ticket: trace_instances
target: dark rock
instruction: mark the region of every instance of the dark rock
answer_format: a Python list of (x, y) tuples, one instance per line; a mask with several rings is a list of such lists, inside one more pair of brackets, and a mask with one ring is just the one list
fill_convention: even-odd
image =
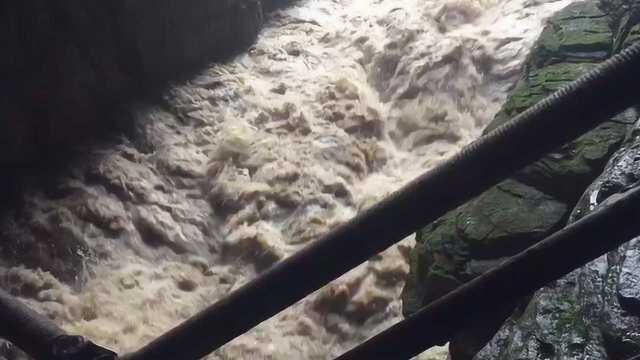
[(542, 190), (563, 200), (570, 204), (574, 202), (602, 169), (607, 160), (619, 146), (628, 128), (635, 120), (635, 111), (627, 111), (602, 124), (587, 134), (570, 143), (564, 145), (559, 149), (546, 155), (539, 161), (527, 167), (514, 176), (521, 181)]
[[(640, 313), (640, 279), (638, 275), (640, 263), (640, 241), (636, 239), (617, 250), (592, 262), (555, 283), (547, 286), (536, 293), (524, 314), (514, 315), (487, 347), (475, 359), (513, 359), (514, 354), (528, 358), (581, 359), (588, 355), (590, 359), (626, 359), (640, 352), (640, 326), (638, 320)], [(570, 221), (575, 221), (584, 216), (611, 197), (637, 186), (640, 170), (636, 163), (640, 157), (640, 138), (634, 129), (621, 148), (612, 156), (603, 173), (587, 190), (572, 213)], [(543, 350), (539, 345), (542, 341), (545, 345)], [(545, 357), (544, 352), (552, 355)]]
[[(179, 1), (124, 0), (93, 3), (77, 0), (54, 3), (44, 0), (26, 0), (0, 3), (0, 52), (7, 55), (0, 59), (3, 89), (0, 93), (0, 165), (4, 168), (11, 166), (11, 178), (23, 173), (25, 167), (40, 167), (51, 163), (53, 159), (64, 159), (70, 156), (67, 149), (94, 142), (98, 136), (127, 127), (136, 119), (122, 116), (117, 109), (174, 80), (182, 78), (210, 61), (227, 57), (245, 48), (253, 42), (263, 22), (264, 12), (286, 4), (288, 0), (225, 0), (214, 1), (194, 0)], [(21, 183), (0, 179), (1, 188), (0, 199), (8, 198), (11, 190), (5, 190), (9, 184), (14, 189)]]
[(471, 255), (474, 259), (493, 258), (511, 255), (529, 246), (545, 237), (549, 232), (558, 228), (567, 212), (566, 205), (543, 193), (536, 189), (512, 180), (507, 180), (491, 189), (473, 202), (469, 208), (458, 216), (457, 223), (457, 232), (462, 239), (469, 244)]
[[(582, 197), (583, 193), (600, 174), (614, 152), (620, 147), (637, 117), (636, 111), (627, 111), (520, 171), (514, 176), (438, 220), (417, 233), (417, 244), (411, 255), (411, 272), (403, 293), (404, 313), (410, 314), (499, 263), (502, 259), (526, 248), (563, 226), (571, 214), (571, 209), (578, 204), (571, 219), (590, 209), (590, 198), (604, 199), (611, 194), (622, 191), (639, 179), (630, 160), (607, 165), (607, 170), (616, 166), (629, 169), (614, 172), (598, 181), (599, 190), (589, 189), (591, 195)], [(481, 359), (584, 359), (604, 359), (615, 351), (629, 355), (629, 332), (621, 331), (619, 324), (631, 323), (617, 315), (603, 321), (601, 310), (603, 305), (620, 298), (629, 310), (611, 310), (616, 314), (632, 312), (637, 298), (633, 284), (633, 263), (613, 265), (605, 258), (536, 293), (530, 303), (523, 299), (521, 310), (511, 315), (516, 304), (507, 305), (495, 314), (482, 314), (471, 320), (468, 328), (455, 335), (449, 345), (452, 360)], [(619, 33), (626, 14), (593, 1), (572, 4), (554, 16), (544, 30), (528, 61), (522, 78), (499, 113), (484, 132), (489, 132), (589, 70), (611, 55), (614, 38)], [(617, 288), (615, 284), (622, 268), (626, 269), (624, 286)], [(496, 333), (505, 318), (509, 318), (501, 330)], [(624, 158), (623, 154), (617, 153), (612, 158)], [(632, 147), (627, 138), (624, 148)], [(476, 355), (491, 338), (489, 345)]]
[(4, 224), (0, 233), (0, 253), (4, 262), (14, 266), (21, 265), (36, 269), (40, 268), (51, 273), (59, 279), (71, 284), (80, 284), (83, 280), (85, 264), (93, 262), (94, 254), (88, 245), (80, 228), (80, 222), (67, 208), (59, 208), (35, 214), (28, 225), (29, 231), (18, 231), (16, 227)]
[(571, 4), (561, 11), (550, 20), (548, 25), (542, 33), (536, 50), (533, 54), (532, 64), (537, 67), (542, 67), (557, 63), (580, 62), (599, 62), (609, 57), (611, 53), (612, 32), (609, 26), (610, 19), (605, 12), (600, 9), (596, 1), (584, 1)]
[(470, 203), (447, 215), (417, 234), (418, 246), (414, 249), (412, 259), (412, 275), (416, 276), (407, 286), (403, 295), (405, 313), (411, 313), (481, 273), (474, 272), (472, 265), (474, 261), (512, 255), (538, 241), (560, 227), (568, 214), (568, 206), (533, 188), (513, 180), (507, 180), (482, 195)]
[(640, 316), (640, 251), (636, 248), (631, 248), (626, 251), (624, 259), (621, 265), (621, 272), (618, 281), (617, 291), (618, 299), (617, 299), (622, 309), (636, 316)]
[[(607, 254), (537, 292), (524, 313), (514, 314), (488, 345), (477, 355), (475, 359), (512, 359), (516, 358), (575, 359), (627, 359), (640, 353), (640, 326), (638, 320), (640, 313), (640, 251), (640, 241), (636, 239)], [(638, 185), (640, 178), (640, 139), (637, 123), (629, 132), (620, 149), (612, 155), (602, 174), (592, 183), (578, 202), (570, 217), (570, 222), (576, 221), (610, 199)], [(617, 39), (613, 45), (616, 52), (619, 45), (626, 46), (635, 40), (633, 36), (638, 21), (630, 2), (622, 2), (619, 7), (608, 7), (611, 14), (609, 22), (616, 33)], [(637, 118), (637, 113), (631, 110), (617, 117), (617, 121), (626, 122)], [(604, 9), (614, 2), (602, 1)]]

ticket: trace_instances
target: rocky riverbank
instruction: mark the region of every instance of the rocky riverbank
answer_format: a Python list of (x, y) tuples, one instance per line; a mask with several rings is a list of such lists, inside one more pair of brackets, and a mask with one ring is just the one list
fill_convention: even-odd
[[(68, 329), (119, 351), (134, 349), (231, 291), (452, 154), (478, 136), (498, 110), (521, 73), (523, 63), (548, 16), (567, 5), (570, 1), (490, 0), (305, 0), (290, 8), (270, 14), (254, 45), (229, 61), (211, 65), (155, 95), (119, 110), (108, 119), (130, 125), (124, 132), (76, 150), (77, 160), (64, 162), (56, 178), (35, 173), (24, 185), (18, 204), (0, 219), (0, 285)], [(407, 253), (413, 239), (408, 239), (211, 355), (210, 359), (330, 359), (400, 319), (399, 294), (408, 270)], [(163, 56), (142, 60), (148, 73), (162, 72), (159, 63), (218, 44), (214, 34), (157, 44), (152, 30), (140, 31), (139, 46), (159, 46)], [(197, 10), (177, 9), (162, 0), (157, 6), (175, 16)], [(140, 7), (141, 26), (153, 26), (152, 15)], [(442, 359), (447, 355), (437, 348), (420, 359)], [(179, 29), (202, 29), (203, 23), (181, 24)], [(202, 16), (217, 19), (222, 14), (203, 11)], [(5, 357), (12, 360), (21, 358), (8, 350)], [(242, 34), (255, 33), (251, 25)], [(67, 137), (63, 127), (53, 127)], [(211, 0), (207, 4), (232, 3)], [(105, 78), (96, 85), (110, 84)]]
[[(419, 232), (416, 246), (412, 252), (411, 276), (404, 292), (404, 311), (409, 313), (467, 281), (592, 210), (609, 197), (635, 186), (638, 179), (637, 160), (637, 111), (631, 109), (604, 123), (596, 129), (559, 149)], [(640, 352), (637, 322), (639, 295), (637, 240), (617, 251), (601, 258), (559, 281), (544, 288), (532, 296), (495, 314), (483, 314), (449, 344), (452, 359), (625, 359)], [(489, 131), (636, 40), (640, 31), (637, 4), (631, 1), (585, 1), (572, 4), (551, 19), (528, 60), (524, 75), (497, 116), (485, 131)]]

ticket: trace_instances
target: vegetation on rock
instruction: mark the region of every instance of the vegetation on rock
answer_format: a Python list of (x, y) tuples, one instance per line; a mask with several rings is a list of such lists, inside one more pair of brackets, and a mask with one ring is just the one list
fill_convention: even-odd
[[(562, 227), (611, 195), (624, 190), (640, 178), (634, 168), (627, 165), (630, 159), (620, 160), (631, 151), (635, 151), (635, 137), (628, 134), (638, 116), (630, 110), (611, 119), (585, 135), (553, 152), (466, 204), (446, 215), (416, 234), (417, 244), (412, 252), (411, 273), (403, 294), (404, 310), (407, 315), (482, 273), (507, 257), (513, 255)], [(484, 326), (471, 326), (453, 339), (450, 344), (452, 359), (582, 359), (589, 353), (591, 359), (620, 359), (640, 351), (640, 340), (631, 337), (639, 332), (619, 310), (623, 303), (640, 304), (640, 296), (632, 290), (618, 305), (621, 267), (628, 250), (623, 249), (612, 255), (616, 260), (600, 260), (537, 292), (532, 299), (523, 299), (523, 303), (507, 306), (500, 313), (483, 315)], [(554, 16), (543, 32), (527, 63), (524, 73), (506, 103), (485, 132), (491, 131), (631, 43), (640, 36), (639, 16), (632, 1), (603, 1), (576, 2)], [(596, 180), (609, 160), (624, 141), (624, 146), (612, 159), (601, 178)], [(628, 248), (638, 247), (633, 242)]]

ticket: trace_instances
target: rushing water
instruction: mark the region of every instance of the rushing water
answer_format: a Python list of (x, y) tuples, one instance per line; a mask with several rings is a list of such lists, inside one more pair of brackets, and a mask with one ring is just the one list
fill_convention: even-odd
[[(253, 49), (224, 65), (213, 65), (188, 83), (173, 87), (159, 104), (141, 104), (133, 111), (139, 124), (135, 140), (125, 140), (94, 151), (89, 161), (64, 179), (65, 187), (75, 190), (56, 197), (36, 191), (27, 195), (31, 215), (6, 220), (16, 234), (67, 231), (88, 244), (81, 256), (87, 268), (75, 287), (63, 284), (46, 272), (19, 268), (2, 269), (4, 284), (73, 333), (84, 334), (98, 342), (122, 351), (134, 349), (253, 278), (256, 273), (287, 256), (449, 156), (476, 137), (498, 109), (519, 75), (524, 59), (548, 16), (569, 3), (565, 0), (305, 0), (284, 11), (273, 13)], [(400, 320), (399, 294), (408, 268), (406, 256), (412, 240), (407, 239), (213, 354), (211, 359), (329, 359)], [(420, 359), (446, 359), (444, 348), (421, 355)]]

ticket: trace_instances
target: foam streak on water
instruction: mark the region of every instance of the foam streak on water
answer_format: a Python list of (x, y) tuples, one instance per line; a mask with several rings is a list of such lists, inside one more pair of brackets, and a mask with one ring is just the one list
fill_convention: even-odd
[[(547, 17), (568, 4), (569, 0), (305, 0), (286, 10), (272, 14), (256, 45), (250, 51), (225, 65), (214, 65), (188, 83), (176, 86), (164, 96), (164, 104), (140, 105), (136, 112), (140, 125), (138, 138), (100, 148), (78, 174), (90, 174), (90, 180), (74, 173), (65, 181), (76, 190), (56, 200), (38, 192), (29, 195), (33, 218), (45, 223), (14, 221), (25, 232), (61, 227), (81, 233), (89, 248), (85, 285), (74, 290), (45, 272), (18, 268), (3, 269), (1, 277), (30, 303), (72, 331), (119, 350), (133, 350), (249, 280), (260, 271), (292, 253), (454, 153), (477, 136), (498, 109), (519, 75), (524, 60)], [(210, 359), (330, 359), (401, 319), (399, 296), (408, 268), (406, 255), (412, 239), (375, 258), (213, 354)], [(419, 359), (446, 359), (443, 348), (422, 355)], [(57, 220), (50, 224), (52, 211)]]

